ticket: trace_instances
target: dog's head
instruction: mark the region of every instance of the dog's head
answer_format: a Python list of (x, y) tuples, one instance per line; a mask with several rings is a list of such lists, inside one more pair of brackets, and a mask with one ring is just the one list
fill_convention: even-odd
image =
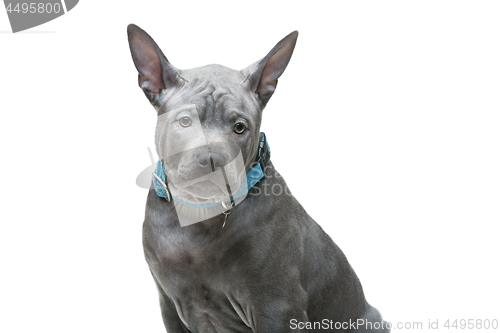
[(164, 164), (167, 177), (172, 194), (190, 203), (218, 202), (225, 201), (230, 193), (244, 181), (246, 173), (254, 161), (258, 147), (262, 111), (274, 92), (278, 79), (285, 69), (291, 57), (298, 35), (296, 31), (291, 33), (282, 40), (261, 60), (240, 71), (234, 70), (218, 65), (211, 65), (188, 70), (180, 70), (171, 65), (158, 46), (146, 32), (134, 25), (128, 25), (128, 36), (131, 53), (135, 66), (139, 73), (139, 85), (157, 112), (158, 116), (155, 141), (157, 153)]

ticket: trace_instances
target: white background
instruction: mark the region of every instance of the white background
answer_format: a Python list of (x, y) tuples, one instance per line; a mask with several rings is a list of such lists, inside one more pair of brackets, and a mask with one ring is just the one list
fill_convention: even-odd
[(71, 12), (51, 22), (22, 33), (11, 34), (6, 12), (0, 10), (0, 147), (1, 151), (0, 268), (0, 332), (164, 332), (155, 287), (142, 254), (141, 231), (147, 190), (135, 186), (135, 177), (150, 163), (146, 147), (152, 147), (156, 114), (139, 88), (126, 37), (126, 24), (136, 23), (153, 36), (171, 62), (178, 68), (189, 68), (217, 62), (238, 70), (263, 57), (283, 36), (296, 29), (300, 32), (294, 55), (264, 113), (263, 129), (269, 137), (273, 162), (303, 206), (344, 251), (363, 284), (367, 299), (392, 323), (438, 320), (441, 327), (446, 319), (500, 319), (499, 255), (500, 189), (500, 4), (496, 1), (252, 1), (245, 4), (232, 1), (81, 1)]

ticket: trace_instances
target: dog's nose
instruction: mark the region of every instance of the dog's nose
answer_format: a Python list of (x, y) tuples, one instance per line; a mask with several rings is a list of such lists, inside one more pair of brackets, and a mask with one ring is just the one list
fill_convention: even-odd
[(223, 155), (220, 153), (212, 151), (205, 151), (201, 153), (200, 153), (197, 158), (198, 164), (203, 168), (207, 168), (213, 166), (214, 170), (218, 169), (222, 167), (226, 164), (226, 161)]

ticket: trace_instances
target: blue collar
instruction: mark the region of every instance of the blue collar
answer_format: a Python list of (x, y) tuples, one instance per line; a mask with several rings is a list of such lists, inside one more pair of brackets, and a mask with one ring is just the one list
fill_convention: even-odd
[[(250, 189), (264, 177), (264, 171), (268, 164), (270, 159), (270, 149), (265, 134), (261, 131), (260, 136), (258, 151), (254, 166), (249, 171), (246, 175), (246, 187), (244, 182), (233, 195), (232, 193), (231, 199), (232, 205), (235, 199), (239, 198), (247, 194)], [(193, 204), (179, 198), (171, 195), (167, 183), (164, 165), (159, 159), (156, 168), (155, 173), (153, 173), (153, 184), (157, 195), (169, 201), (172, 199), (180, 203), (194, 207), (201, 208), (207, 208), (220, 205), (222, 203), (213, 203)]]

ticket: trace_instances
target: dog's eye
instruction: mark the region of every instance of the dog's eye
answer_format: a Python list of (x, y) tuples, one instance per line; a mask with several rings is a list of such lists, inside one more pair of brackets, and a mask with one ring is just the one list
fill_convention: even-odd
[(246, 129), (245, 124), (244, 124), (240, 122), (238, 123), (236, 123), (234, 127), (234, 132), (238, 134), (242, 134), (245, 130)]
[(180, 117), (179, 122), (182, 127), (186, 127), (190, 126), (192, 122), (190, 117), (186, 116), (181, 118)]

